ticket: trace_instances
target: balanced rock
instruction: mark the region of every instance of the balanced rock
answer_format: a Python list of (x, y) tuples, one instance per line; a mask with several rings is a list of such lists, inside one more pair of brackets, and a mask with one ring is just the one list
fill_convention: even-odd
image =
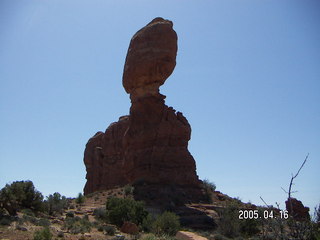
[[(130, 98), (132, 103), (129, 116), (121, 117), (118, 122), (112, 123), (105, 132), (99, 132), (88, 141), (85, 151), (84, 160), (87, 172), (87, 182), (84, 189), (85, 194), (100, 190), (104, 190), (128, 184), (146, 183), (152, 186), (148, 189), (142, 188), (152, 194), (158, 194), (163, 192), (163, 197), (167, 192), (167, 186), (172, 186), (184, 196), (183, 201), (192, 201), (201, 195), (201, 183), (196, 173), (195, 161), (187, 148), (191, 133), (191, 128), (187, 120), (182, 113), (176, 111), (171, 107), (165, 106), (165, 97), (159, 93), (159, 88), (172, 73), (176, 64), (177, 44), (177, 36), (172, 27), (172, 22), (161, 18), (156, 18), (134, 35), (130, 43), (124, 68), (123, 85)], [(157, 200), (162, 200), (157, 195)]]
[(130, 93), (132, 97), (148, 94), (152, 94), (156, 95), (159, 91), (159, 88), (172, 73), (176, 64), (177, 44), (177, 33), (172, 29), (173, 25), (171, 21), (165, 20), (162, 18), (156, 18), (150, 22), (150, 23), (135, 34), (131, 40), (126, 58), (123, 76), (123, 85), (127, 93)]

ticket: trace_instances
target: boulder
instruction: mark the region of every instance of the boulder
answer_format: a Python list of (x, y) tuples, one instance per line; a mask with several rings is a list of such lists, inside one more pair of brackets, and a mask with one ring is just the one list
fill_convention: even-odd
[(124, 222), (120, 229), (121, 232), (133, 235), (135, 235), (139, 233), (139, 229), (137, 225), (135, 223), (129, 222), (125, 221), (127, 222)]
[(304, 206), (301, 201), (300, 201), (295, 198), (287, 198), (289, 199), (285, 202), (286, 206), (286, 209), (288, 212), (295, 220), (300, 221), (310, 220), (309, 209), (309, 208)]
[(123, 85), (127, 93), (130, 93), (132, 98), (137, 95), (142, 96), (146, 94), (151, 94), (155, 95), (159, 92), (159, 88), (172, 73), (176, 64), (177, 44), (177, 35), (173, 28), (173, 24), (171, 21), (158, 17), (153, 20), (133, 36), (130, 43), (125, 63), (123, 77)]

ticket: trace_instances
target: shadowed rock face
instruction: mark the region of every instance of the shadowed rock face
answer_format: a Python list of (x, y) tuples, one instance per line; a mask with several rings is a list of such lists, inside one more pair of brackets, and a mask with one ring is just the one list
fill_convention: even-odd
[(285, 201), (286, 207), (286, 209), (288, 212), (295, 220), (300, 221), (305, 221), (310, 220), (309, 209), (309, 208), (304, 206), (303, 203), (295, 198), (288, 198), (286, 202)]
[[(172, 27), (172, 22), (161, 18), (156, 18), (135, 34), (131, 40), (126, 59), (123, 77), (123, 85), (131, 100), (130, 116), (120, 117), (118, 122), (112, 123), (104, 133), (100, 132), (90, 139), (86, 146), (84, 160), (87, 171), (87, 182), (84, 190), (85, 194), (128, 184), (147, 183), (157, 187), (172, 185), (184, 188), (185, 195), (199, 195), (201, 181), (197, 178), (195, 161), (187, 148), (191, 133), (191, 129), (187, 120), (180, 112), (176, 112), (173, 108), (165, 105), (165, 97), (159, 93), (159, 88), (174, 70), (177, 51), (177, 36)], [(183, 201), (191, 200), (193, 196), (188, 196)]]

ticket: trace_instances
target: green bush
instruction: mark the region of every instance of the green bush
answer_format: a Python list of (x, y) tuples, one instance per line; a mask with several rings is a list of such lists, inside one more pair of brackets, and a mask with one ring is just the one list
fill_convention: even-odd
[(85, 201), (85, 196), (81, 193), (79, 193), (75, 201), (76, 201), (77, 204), (82, 205)]
[(107, 234), (111, 236), (113, 236), (115, 234), (116, 230), (113, 226), (111, 226), (107, 225), (109, 226), (104, 226), (103, 231)]
[(62, 214), (64, 209), (67, 209), (68, 203), (67, 199), (65, 196), (61, 196), (61, 194), (57, 192), (53, 193), (55, 194), (50, 194), (44, 202), (45, 210), (49, 215), (51, 215)]
[(88, 217), (87, 215), (82, 218), (78, 217), (79, 216), (73, 217), (68, 217), (65, 219), (65, 223), (64, 226), (70, 233), (74, 234), (90, 232), (91, 230), (91, 224), (88, 219)]
[(241, 234), (247, 237), (250, 237), (255, 235), (259, 233), (260, 231), (259, 225), (259, 221), (255, 219), (245, 219), (240, 222), (240, 230)]
[(34, 236), (33, 240), (51, 240), (52, 238), (52, 234), (49, 229), (50, 228), (46, 227), (41, 230), (36, 231), (34, 234)]
[(143, 220), (142, 225), (142, 230), (145, 232), (152, 232), (152, 227), (155, 221), (155, 217), (150, 214), (148, 214), (146, 218)]
[(205, 192), (205, 194), (207, 202), (212, 203), (212, 195), (216, 188), (216, 186), (212, 181), (211, 183), (208, 179), (204, 179), (203, 181), (203, 185)]
[(126, 185), (125, 187), (124, 185), (124, 192), (125, 196), (132, 195), (134, 190), (134, 187), (130, 185)]
[(315, 207), (314, 212), (314, 222), (320, 224), (320, 203), (319, 205)]
[(75, 215), (73, 211), (70, 211), (66, 213), (66, 217), (73, 218)]
[(175, 214), (171, 212), (165, 212), (157, 218), (153, 224), (152, 228), (153, 228), (154, 233), (158, 234), (156, 235), (161, 235), (166, 234), (171, 236), (175, 235), (180, 228), (180, 226), (179, 217)]
[(36, 225), (39, 226), (47, 227), (51, 225), (49, 224), (51, 224), (49, 220), (44, 218), (40, 218), (37, 222)]
[(143, 240), (157, 240), (157, 238), (154, 234), (150, 233), (145, 235), (140, 239)]
[(37, 225), (37, 223), (38, 219), (36, 217), (27, 215), (23, 215), (21, 220), (23, 221), (21, 222), (27, 222), (31, 223), (35, 225)]
[(0, 214), (0, 225), (4, 225), (7, 226), (11, 225), (11, 224), (15, 219), (13, 216), (5, 215)]
[(230, 238), (234, 238), (240, 235), (240, 221), (238, 216), (239, 214), (239, 208), (238, 204), (234, 203), (233, 203), (231, 204), (225, 208), (219, 211), (220, 220), (218, 228), (219, 232), (225, 236)]
[(32, 181), (17, 181), (10, 184), (6, 184), (6, 186), (0, 190), (0, 208), (5, 208), (10, 215), (16, 215), (18, 210), (25, 209), (30, 209), (35, 212), (43, 210), (43, 197), (41, 193), (35, 189), (34, 185), (33, 185)]
[(34, 212), (30, 209), (22, 209), (21, 212), (22, 213), (25, 215), (35, 217), (35, 216)]
[(124, 199), (112, 197), (113, 198), (108, 199), (106, 205), (106, 210), (107, 218), (110, 222), (111, 223), (116, 225), (120, 228), (124, 222), (125, 221), (129, 221), (134, 223), (138, 225), (140, 225), (146, 217), (148, 213), (147, 212), (144, 208), (144, 204), (142, 202), (133, 200), (128, 198)]
[(204, 179), (203, 182), (204, 187), (207, 189), (208, 189), (213, 192), (214, 191), (216, 190), (216, 186), (215, 183), (214, 183), (207, 179)]
[(95, 210), (94, 208), (93, 214), (96, 220), (105, 221), (107, 217), (106, 210), (105, 208), (96, 208)]

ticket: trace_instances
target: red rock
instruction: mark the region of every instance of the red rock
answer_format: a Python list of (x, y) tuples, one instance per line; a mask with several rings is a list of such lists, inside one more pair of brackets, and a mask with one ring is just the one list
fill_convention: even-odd
[(301, 201), (300, 201), (295, 198), (288, 198), (288, 199), (285, 203), (286, 205), (286, 209), (291, 216), (296, 220), (299, 221), (310, 220), (309, 209), (309, 208), (304, 206)]
[(123, 76), (123, 85), (127, 93), (131, 93), (131, 97), (144, 95), (147, 94), (156, 94), (159, 92), (159, 88), (171, 74), (176, 64), (177, 44), (177, 35), (172, 27), (173, 25), (171, 21), (165, 20), (162, 18), (156, 18), (150, 22), (150, 23), (135, 34), (131, 40), (128, 51), (125, 64)]
[(87, 181), (83, 192), (86, 194), (101, 190), (106, 190), (118, 186), (124, 185), (128, 182), (125, 177), (122, 170), (123, 164), (123, 150), (122, 143), (124, 134), (128, 127), (128, 116), (122, 116), (118, 122), (110, 124), (105, 133), (101, 132), (96, 133), (88, 142), (84, 154), (84, 161), (87, 173), (86, 177)]
[[(84, 158), (87, 172), (87, 182), (84, 190), (85, 194), (100, 190), (104, 190), (133, 183), (142, 182), (155, 185), (149, 189), (156, 189), (160, 186), (174, 185), (182, 188), (177, 190), (185, 195), (183, 201), (191, 201), (195, 195), (201, 195), (200, 182), (196, 173), (196, 166), (195, 161), (188, 150), (188, 143), (191, 133), (191, 128), (187, 120), (182, 113), (176, 111), (171, 107), (165, 105), (165, 97), (159, 93), (159, 86), (163, 84), (174, 68), (177, 49), (177, 37), (175, 32), (172, 28), (172, 22), (161, 18), (156, 18), (134, 35), (129, 47), (123, 74), (123, 86), (130, 95), (131, 101), (130, 115), (120, 118), (118, 122), (111, 124), (104, 133), (99, 132), (87, 142)], [(166, 195), (167, 189), (163, 191), (157, 191)]]
[(124, 222), (120, 229), (121, 232), (133, 235), (135, 235), (139, 233), (139, 229), (135, 223), (129, 222)]

